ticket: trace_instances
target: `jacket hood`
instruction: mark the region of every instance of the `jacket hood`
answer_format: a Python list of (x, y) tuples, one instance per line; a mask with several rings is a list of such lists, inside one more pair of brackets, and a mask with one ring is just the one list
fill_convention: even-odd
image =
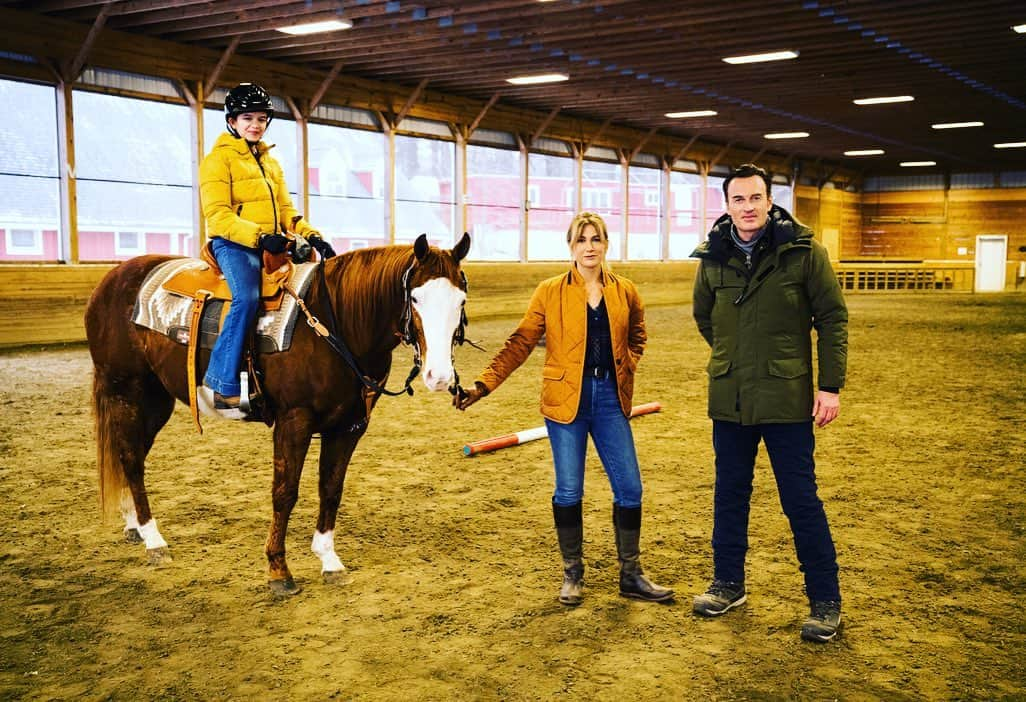
[[(783, 245), (813, 238), (814, 234), (810, 228), (800, 222), (788, 211), (777, 205), (772, 205), (768, 215), (767, 228), (764, 236), (769, 236), (770, 245), (775, 248)], [(729, 213), (724, 213), (714, 223), (706, 240), (699, 245), (692, 254), (692, 257), (712, 256), (722, 258), (729, 256), (732, 246), (731, 233), (732, 221)]]

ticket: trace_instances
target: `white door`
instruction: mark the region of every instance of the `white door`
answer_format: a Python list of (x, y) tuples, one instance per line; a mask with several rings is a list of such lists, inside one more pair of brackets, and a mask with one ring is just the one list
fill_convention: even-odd
[(1004, 290), (1005, 284), (1007, 245), (1007, 235), (978, 235), (976, 245), (975, 280), (975, 292), (1000, 292)]

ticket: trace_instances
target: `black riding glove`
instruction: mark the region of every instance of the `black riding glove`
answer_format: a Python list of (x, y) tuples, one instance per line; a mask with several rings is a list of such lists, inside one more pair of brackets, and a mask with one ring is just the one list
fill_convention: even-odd
[(259, 242), (259, 247), (268, 252), (274, 254), (279, 254), (285, 252), (290, 242), (288, 238), (282, 234), (274, 233), (276, 234), (267, 234), (260, 237)]
[(319, 235), (313, 235), (309, 237), (309, 243), (320, 255), (324, 259), (334, 257), (336, 253), (332, 246)]
[(312, 247), (310, 242), (306, 238), (294, 233), (294, 245), (291, 252), (291, 258), (294, 263), (302, 263), (308, 260), (310, 256)]

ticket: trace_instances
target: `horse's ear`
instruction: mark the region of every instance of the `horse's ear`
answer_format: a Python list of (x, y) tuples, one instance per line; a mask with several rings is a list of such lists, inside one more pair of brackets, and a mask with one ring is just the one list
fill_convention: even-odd
[(422, 234), (418, 236), (414, 243), (414, 252), (418, 261), (423, 262), (428, 252), (429, 248), (427, 237), (427, 235), (422, 233)]
[(466, 256), (469, 251), (471, 243), (470, 233), (464, 232), (460, 240), (452, 251), (452, 255), (456, 263), (458, 263)]

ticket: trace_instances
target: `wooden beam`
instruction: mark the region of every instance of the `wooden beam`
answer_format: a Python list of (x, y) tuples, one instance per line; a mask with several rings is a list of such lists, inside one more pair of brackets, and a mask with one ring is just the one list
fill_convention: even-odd
[(652, 127), (649, 131), (631, 151), (628, 161), (633, 161), (633, 160), (653, 135), (658, 131), (659, 127)]
[(113, 0), (107, 0), (101, 8), (76, 56), (71, 62), (65, 76), (68, 82), (72, 83), (79, 77), (88, 56), (105, 23), (108, 16), (113, 5)]
[(236, 35), (222, 54), (218, 62), (204, 84), (204, 95), (209, 95), (213, 90), (218, 79), (237, 49), (241, 40), (241, 35)]
[(709, 169), (717, 165), (722, 158), (729, 150), (733, 145), (735, 141), (731, 141), (726, 144), (708, 164)]
[(468, 128), (466, 136), (469, 137), (476, 129), (485, 115), (496, 103), (503, 91), (496, 91), (490, 98), (483, 108), (482, 108)]
[(561, 107), (557, 106), (547, 116), (538, 127), (530, 138), (530, 144), (532, 144), (543, 134), (546, 129), (561, 110)]
[(338, 60), (333, 65), (328, 74), (319, 86), (310, 99), (309, 110), (310, 115), (320, 103), (328, 89), (338, 76), (343, 66), (344, 61)]
[(305, 121), (305, 116), (291, 96), (285, 95), (284, 99), (292, 114), (292, 115), (297, 122)]
[(600, 126), (598, 130), (592, 135), (590, 139), (583, 142), (583, 151), (588, 151), (586, 150), (597, 141), (606, 130), (612, 122), (612, 118), (610, 117), (605, 120)]
[(184, 80), (178, 79), (175, 82), (190, 108), (194, 108), (197, 103), (197, 98), (196, 96)]
[(751, 157), (749, 162), (754, 164), (758, 161), (759, 157), (763, 155), (766, 151), (768, 147), (764, 146)]
[(697, 133), (691, 137), (684, 147), (680, 149), (674, 157), (671, 163), (671, 167), (677, 161), (683, 158), (700, 136), (701, 135)]
[(403, 106), (398, 112), (395, 117), (394, 127), (397, 127), (408, 114), (411, 108), (415, 105), (430, 80), (424, 77), (418, 84)]

